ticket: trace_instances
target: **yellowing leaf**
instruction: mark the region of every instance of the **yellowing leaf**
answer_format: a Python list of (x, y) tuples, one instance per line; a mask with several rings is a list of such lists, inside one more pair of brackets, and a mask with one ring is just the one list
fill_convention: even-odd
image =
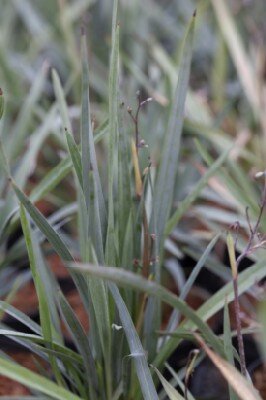
[(197, 340), (208, 356), (234, 390), (241, 400), (262, 400), (259, 394), (246, 378), (244, 378), (236, 368), (231, 365), (226, 361), (211, 350), (202, 339), (198, 334), (194, 334)]
[(166, 393), (168, 396), (170, 400), (184, 400), (184, 397), (180, 395), (178, 391), (165, 379), (158, 369), (152, 366), (159, 378), (164, 388)]

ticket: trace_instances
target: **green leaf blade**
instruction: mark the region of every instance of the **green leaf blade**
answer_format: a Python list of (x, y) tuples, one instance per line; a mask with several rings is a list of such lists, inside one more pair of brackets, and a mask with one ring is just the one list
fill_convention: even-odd
[(185, 103), (186, 95), (188, 88), (193, 45), (195, 19), (194, 15), (188, 27), (188, 29), (184, 41), (183, 53), (180, 63), (179, 73), (175, 96), (170, 114), (167, 131), (165, 136), (158, 175), (155, 186), (153, 214), (155, 214), (156, 233), (159, 239), (159, 249), (161, 248), (165, 226), (170, 210), (172, 203), (174, 186), (177, 173), (178, 161), (178, 157), (180, 149), (180, 143), (183, 124)]
[(78, 396), (61, 387), (49, 380), (35, 373), (24, 367), (17, 365), (13, 362), (0, 358), (0, 374), (5, 376), (18, 382), (40, 392), (49, 396), (54, 399), (61, 400), (80, 400), (82, 399)]

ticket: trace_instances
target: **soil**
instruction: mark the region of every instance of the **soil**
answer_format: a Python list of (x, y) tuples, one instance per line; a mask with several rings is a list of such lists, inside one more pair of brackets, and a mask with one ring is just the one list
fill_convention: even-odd
[[(17, 308), (26, 313), (31, 314), (37, 310), (37, 298), (33, 283), (31, 281), (18, 291), (12, 303)], [(29, 395), (30, 391), (24, 386), (14, 381), (3, 376), (0, 376), (0, 395), (18, 396)], [(5, 352), (21, 365), (26, 367), (33, 371), (38, 372), (38, 369), (35, 356), (26, 351), (15, 350), (11, 347)], [(81, 303), (79, 296), (74, 289), (68, 291), (67, 296), (68, 300), (82, 324), (85, 330), (87, 330), (89, 325), (86, 313)], [(262, 367), (256, 369), (253, 375), (253, 380), (256, 387), (259, 391), (262, 398), (266, 400), (266, 368)], [(51, 267), (59, 279), (68, 278), (68, 273), (56, 255), (52, 255), (49, 259)], [(202, 304), (202, 296), (195, 291), (192, 291), (192, 293), (188, 300), (191, 306), (196, 309)], [(63, 329), (66, 339), (71, 340), (71, 338), (66, 328), (64, 326)], [(210, 325), (214, 327), (216, 324), (214, 317), (211, 321)], [(225, 386), (221, 378), (219, 381), (221, 387)], [(210, 368), (214, 370), (213, 366), (210, 365), (205, 368)]]
[[(59, 258), (55, 253), (47, 258), (47, 260), (56, 277), (62, 282), (62, 289), (76, 315), (80, 321), (86, 332), (89, 326), (88, 318), (79, 296), (72, 283), (68, 284), (70, 280), (69, 274)], [(38, 314), (38, 301), (34, 285), (32, 281), (30, 281), (18, 290), (11, 304), (24, 313), (33, 317), (33, 320)], [(41, 362), (42, 366), (47, 370), (47, 365), (41, 360), (31, 354), (30, 352), (18, 349), (14, 345), (14, 349), (12, 344), (8, 343), (3, 350), (20, 365), (26, 367), (35, 372), (39, 372), (37, 364)], [(30, 391), (26, 387), (19, 383), (10, 379), (0, 375), (0, 395), (18, 396), (29, 395)], [(62, 322), (62, 328), (66, 341), (71, 341), (71, 338), (67, 329)], [(68, 290), (63, 290), (65, 285)]]
[[(56, 254), (52, 254), (46, 259), (55, 275), (61, 284), (61, 287), (76, 315), (81, 322), (86, 332), (89, 327), (89, 321), (78, 294), (73, 285), (68, 272)], [(12, 302), (12, 305), (30, 316), (38, 316), (38, 302), (33, 282), (28, 282), (17, 292), (15, 297)], [(41, 361), (36, 362), (36, 357), (26, 351), (14, 348), (9, 344), (8, 348), (2, 348), (6, 353), (21, 365), (26, 367), (33, 371), (38, 372), (38, 363)], [(24, 386), (3, 376), (0, 376), (0, 395), (17, 396), (29, 395), (30, 391)], [(259, 367), (254, 372), (252, 377), (255, 385), (261, 395), (262, 399), (266, 399), (266, 367)], [(194, 287), (187, 300), (192, 309), (196, 309), (206, 300), (203, 291)], [(214, 330), (222, 317), (218, 314), (209, 320), (209, 324)], [(216, 372), (214, 375), (218, 377), (217, 387), (223, 387), (227, 388), (226, 384)], [(165, 320), (162, 328), (164, 328), (169, 317), (171, 309), (165, 308), (164, 312)], [(67, 329), (62, 323), (63, 330), (66, 340), (71, 342), (71, 338)], [(209, 363), (206, 368), (210, 368), (208, 375), (214, 373), (214, 367)], [(41, 362), (42, 366), (47, 370), (48, 366)], [(173, 292), (176, 289), (172, 288)], [(233, 323), (234, 318), (231, 319)], [(230, 314), (233, 316), (233, 312)]]
[[(0, 375), (0, 395), (18, 396), (22, 396), (29, 395), (30, 391), (26, 387), (19, 383), (10, 379)], [(33, 357), (29, 352), (19, 351), (15, 352), (9, 351), (6, 353), (11, 357), (20, 365), (30, 369), (31, 371), (38, 372), (38, 370), (35, 359)], [(37, 361), (41, 362), (40, 360)]]

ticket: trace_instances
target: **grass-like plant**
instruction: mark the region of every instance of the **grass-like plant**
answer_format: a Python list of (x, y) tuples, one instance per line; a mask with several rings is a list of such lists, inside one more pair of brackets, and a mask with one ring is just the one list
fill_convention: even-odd
[[(142, 98), (138, 92), (136, 111), (130, 107), (126, 109), (123, 101), (120, 65), (124, 63), (134, 71), (133, 64), (120, 50), (120, 27), (118, 21), (118, 0), (113, 5), (109, 75), (109, 83), (107, 91), (108, 109), (106, 120), (95, 133), (91, 112), (90, 88), (93, 84), (90, 74), (85, 29), (81, 38), (81, 94), (80, 137), (75, 138), (65, 90), (56, 69), (52, 70), (52, 87), (56, 101), (33, 136), (31, 145), (20, 160), (18, 169), (11, 164), (18, 156), (25, 138), (30, 118), (27, 112), (38, 101), (47, 71), (47, 66), (41, 71), (19, 115), (15, 132), (17, 141), (1, 143), (1, 162), (7, 194), (0, 223), (1, 243), (21, 223), (23, 236), (16, 245), (24, 256), (26, 248), (39, 304), (40, 325), (10, 305), (8, 301), (1, 301), (0, 308), (30, 329), (31, 334), (10, 330), (2, 323), (0, 333), (18, 342), (47, 362), (46, 376), (34, 373), (16, 364), (3, 353), (0, 359), (0, 373), (28, 386), (36, 398), (46, 395), (50, 398), (63, 399), (113, 400), (118, 399), (175, 399), (194, 398), (173, 370), (171, 383), (165, 380), (163, 373), (169, 357), (182, 341), (189, 338), (202, 348), (227, 380), (230, 386), (230, 399), (242, 398), (247, 400), (260, 398), (246, 376), (242, 376), (234, 366), (234, 360), (239, 358), (232, 345), (227, 303), (235, 299), (236, 289), (238, 296), (250, 289), (255, 282), (265, 277), (265, 257), (252, 253), (254, 265), (239, 274), (233, 284), (228, 270), (216, 268), (211, 252), (223, 233), (214, 235), (207, 247), (195, 255), (198, 246), (183, 249), (197, 260), (196, 266), (177, 296), (162, 285), (162, 273), (166, 259), (165, 246), (169, 236), (212, 179), (222, 194), (228, 194), (230, 206), (243, 210), (249, 205), (251, 218), (255, 219), (260, 209), (255, 201), (259, 196), (242, 169), (232, 159), (232, 140), (226, 135), (190, 116), (184, 120), (186, 98), (190, 105), (190, 113), (197, 101), (189, 89), (190, 68), (193, 50), (196, 13), (192, 16), (186, 29), (178, 59), (178, 75), (169, 57), (152, 44), (151, 53), (158, 64), (167, 71), (169, 81), (174, 88), (170, 94), (168, 117), (160, 143), (161, 151), (155, 163), (145, 144), (159, 148), (151, 134), (146, 142), (141, 136), (141, 115), (150, 105), (150, 97)], [(33, 203), (52, 191), (72, 170), (74, 175), (76, 206), (65, 210), (62, 219), (76, 211), (78, 216), (77, 241), (72, 241), (56, 226), (57, 220), (46, 218)], [(198, 153), (208, 167), (186, 197), (175, 207), (180, 158), (181, 136), (184, 131), (203, 136), (206, 146), (196, 142)], [(35, 159), (55, 120), (58, 109), (65, 137), (56, 138), (64, 152), (63, 158), (35, 187), (28, 196), (24, 191), (29, 174), (28, 163)], [(85, 331), (46, 263), (42, 243), (48, 241), (68, 270), (80, 296), (89, 319), (89, 331)], [(213, 295), (195, 312), (187, 303), (186, 298), (205, 263), (226, 281), (223, 287)], [(209, 318), (224, 309), (224, 337), (217, 336), (208, 325)], [(170, 304), (172, 311), (166, 330), (162, 331), (162, 303)], [(211, 231), (221, 231), (219, 223), (206, 209), (203, 214)], [(67, 327), (75, 346), (75, 351), (65, 345), (61, 324), (62, 319)], [(100, 164), (97, 143), (102, 143), (107, 160)], [(233, 250), (231, 242), (229, 249), (233, 253), (244, 248), (244, 241), (240, 239)], [(152, 95), (164, 105), (165, 98), (154, 89)], [(67, 40), (71, 42), (66, 19), (63, 23)], [(72, 54), (73, 70), (76, 74), (80, 68)], [(142, 79), (142, 87), (150, 93), (149, 81)], [(242, 153), (246, 161), (250, 161), (253, 152), (247, 151)], [(209, 142), (218, 155), (215, 161), (209, 149)], [(124, 124), (126, 114), (132, 123), (132, 129)], [(216, 175), (223, 184), (224, 190), (214, 181)], [(217, 14), (225, 11), (214, 6)], [(1, 265), (8, 266), (9, 259)], [(180, 314), (185, 318), (180, 323)], [(202, 212), (199, 205), (198, 214)]]

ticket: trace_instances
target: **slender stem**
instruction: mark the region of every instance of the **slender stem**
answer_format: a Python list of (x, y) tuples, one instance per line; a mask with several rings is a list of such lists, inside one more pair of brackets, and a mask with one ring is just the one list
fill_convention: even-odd
[(236, 319), (236, 324), (237, 336), (238, 346), (240, 361), (240, 367), (242, 375), (247, 376), (247, 371), (245, 358), (245, 354), (243, 338), (240, 314), (239, 296), (238, 293), (238, 276), (237, 276), (233, 278), (234, 298), (234, 303)]
[(240, 262), (249, 254), (252, 249), (253, 242), (255, 237), (258, 233), (258, 230), (263, 214), (266, 204), (266, 178), (265, 176), (265, 181), (260, 208), (258, 217), (255, 225), (252, 229), (249, 217), (248, 210), (246, 210), (247, 219), (249, 226), (250, 232), (250, 236), (247, 244), (245, 248), (242, 253), (238, 256), (237, 260), (237, 264), (239, 267)]
[(137, 97), (138, 101), (138, 106), (135, 115), (133, 115), (132, 110), (129, 106), (128, 109), (127, 109), (130, 116), (131, 117), (134, 124), (135, 130), (135, 140), (136, 152), (138, 156), (139, 148), (139, 113), (141, 108), (143, 104), (144, 103), (140, 101), (140, 97), (138, 93)]
[(142, 148), (142, 141), (140, 141), (139, 126), (139, 113), (142, 107), (144, 106), (151, 101), (152, 101), (152, 98), (147, 98), (146, 100), (142, 101), (141, 102), (140, 94), (138, 91), (137, 94), (138, 106), (135, 115), (133, 115), (132, 108), (130, 107), (127, 108), (127, 110), (129, 114), (133, 121), (135, 129), (135, 143), (137, 155), (138, 155), (139, 149), (141, 146)]
[[(259, 214), (254, 227), (252, 227), (249, 216), (248, 209), (247, 207), (246, 212), (246, 216), (249, 227), (250, 233), (248, 242), (246, 246), (242, 252), (235, 261), (236, 269), (235, 273), (233, 273), (234, 302), (237, 336), (238, 346), (240, 361), (240, 365), (241, 373), (245, 376), (247, 376), (247, 370), (246, 366), (244, 345), (242, 331), (240, 314), (240, 310), (238, 290), (238, 271), (241, 261), (249, 255), (253, 251), (257, 248), (263, 246), (263, 242), (260, 242), (258, 246), (254, 246), (254, 240), (257, 235), (258, 237), (258, 231), (265, 207), (266, 207), (266, 174), (263, 192), (261, 201), (260, 206)], [(236, 242), (235, 245), (236, 248)]]
[(138, 97), (139, 104), (138, 102), (138, 106), (135, 117), (135, 139), (136, 151), (138, 155), (139, 149), (139, 112), (141, 108), (141, 103), (139, 98)]

